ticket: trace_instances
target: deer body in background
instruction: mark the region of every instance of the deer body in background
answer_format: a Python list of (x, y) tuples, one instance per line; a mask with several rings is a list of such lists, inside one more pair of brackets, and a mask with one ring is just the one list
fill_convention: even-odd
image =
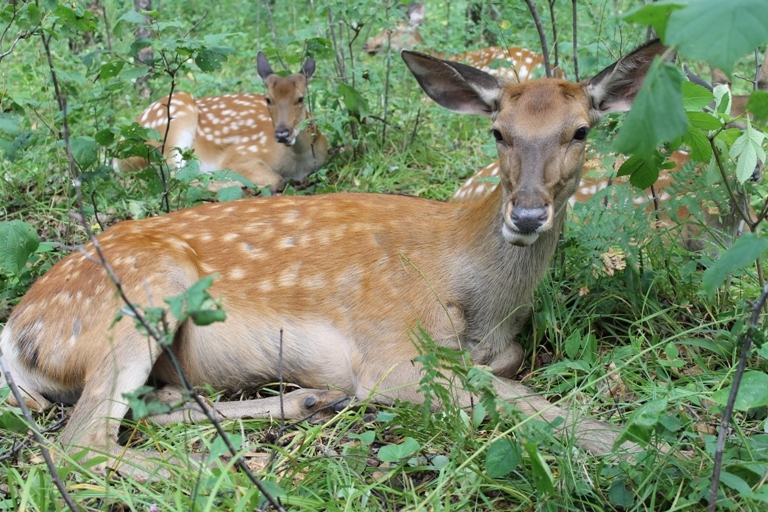
[[(532, 75), (535, 69), (544, 65), (543, 56), (526, 48), (516, 47), (507, 48), (495, 46), (449, 56), (443, 54), (431, 53), (435, 57), (463, 63), (479, 69), (493, 75), (502, 77), (518, 82), (527, 81)], [(426, 6), (422, 3), (413, 3), (408, 6), (407, 13), (408, 19), (398, 23), (394, 30), (386, 29), (369, 39), (363, 46), (363, 50), (372, 55), (379, 53), (386, 52), (388, 47), (395, 51), (417, 47), (424, 48), (424, 43), (418, 28), (424, 20)], [(560, 67), (553, 69), (553, 76), (557, 78), (565, 78), (563, 71)], [(492, 69), (491, 64), (496, 60), (509, 62), (509, 66), (500, 65)]]
[[(143, 307), (160, 304), (163, 297), (179, 295), (204, 276), (218, 274), (209, 292), (223, 301), (228, 320), (205, 327), (169, 321), (175, 335), (172, 348), (190, 383), (221, 389), (252, 388), (281, 378), (308, 388), (274, 399), (214, 403), (215, 411), (227, 418), (280, 416), (282, 404), (287, 418), (301, 418), (347, 396), (387, 402), (397, 399), (423, 403), (419, 387), (422, 371), (412, 337), (419, 328), (438, 345), (469, 351), (474, 363), (489, 367), (498, 378), (493, 383), (499, 397), (548, 422), (560, 421), (557, 431), (593, 453), (612, 453), (618, 433), (606, 423), (582, 417), (576, 410), (558, 408), (511, 378), (523, 361), (523, 349), (515, 340), (528, 314), (534, 290), (551, 262), (569, 201), (579, 184), (587, 133), (603, 113), (627, 109), (653, 58), (666, 50), (656, 41), (637, 49), (587, 82), (573, 83), (554, 78), (516, 84), (473, 68), (414, 52), (403, 51), (403, 59), (429, 97), (448, 109), (491, 117), (500, 158), (501, 186), (482, 200), (466, 204), (453, 204), (410, 197), (367, 194), (255, 198), (226, 203), (211, 203), (157, 217), (115, 224), (97, 238), (101, 248), (130, 300)], [(112, 320), (122, 305), (91, 244), (62, 260), (36, 282), (17, 305), (0, 336), (0, 345), (28, 405), (41, 409), (53, 401), (77, 403), (59, 440), (68, 447), (83, 447), (107, 455), (107, 464), (137, 478), (146, 478), (157, 468), (145, 458), (159, 455), (119, 447), (116, 438), (119, 422), (129, 409), (124, 395), (152, 380), (179, 386), (179, 377), (158, 343), (135, 329), (133, 319)], [(455, 389), (459, 406), (470, 407), (475, 399), (465, 390)], [(169, 414), (167, 421), (201, 418), (202, 413)]]
[[(219, 170), (231, 170), (243, 176), (258, 186), (278, 190), (283, 188), (285, 179), (300, 181), (323, 165), (327, 157), (327, 140), (312, 122), (302, 129), (307, 116), (304, 100), (309, 82), (315, 70), (315, 61), (310, 58), (304, 64), (300, 73), (284, 78), (273, 72), (264, 54), (259, 52), (257, 60), (257, 69), (267, 88), (267, 94), (231, 94), (197, 99), (185, 92), (175, 92), (168, 108), (168, 97), (155, 101), (137, 118), (140, 125), (157, 130), (163, 137), (167, 133), (164, 145), (164, 155), (175, 168), (183, 164), (178, 148), (194, 150), (202, 172), (210, 173)], [(139, 170), (148, 164), (145, 159), (134, 157), (120, 162), (121, 170)], [(172, 122), (167, 128), (169, 109)]]

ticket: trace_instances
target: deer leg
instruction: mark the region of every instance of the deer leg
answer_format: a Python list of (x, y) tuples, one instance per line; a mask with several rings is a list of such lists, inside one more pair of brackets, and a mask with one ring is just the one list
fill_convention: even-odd
[[(150, 459), (164, 459), (159, 453), (141, 450), (141, 454), (119, 445), (117, 441), (118, 427), (130, 407), (122, 394), (132, 392), (146, 383), (160, 350), (156, 343), (141, 336), (127, 320), (116, 326), (114, 339), (119, 341), (105, 356), (102, 362), (93, 365), (93, 370), (86, 376), (85, 385), (69, 420), (61, 435), (60, 440), (70, 454), (76, 456), (79, 463), (102, 456), (107, 458), (90, 469), (103, 473), (110, 467), (125, 475), (142, 482), (155, 477), (167, 478), (170, 474)], [(179, 463), (174, 458), (174, 465)], [(86, 451), (81, 455), (81, 449)]]
[[(557, 429), (558, 436), (574, 439), (578, 445), (592, 454), (599, 455), (615, 452), (613, 447), (620, 433), (618, 428), (601, 421), (586, 418), (573, 408), (562, 408), (554, 405), (521, 383), (497, 376), (494, 380), (494, 389), (498, 397), (513, 405), (526, 416), (535, 416), (551, 424), (560, 417), (564, 420)], [(420, 367), (409, 362), (396, 365), (381, 383), (375, 384), (381, 395), (376, 397), (379, 402), (397, 399), (419, 403), (424, 402), (424, 397), (419, 393), (418, 384), (422, 376)], [(477, 398), (464, 389), (454, 389), (453, 394), (456, 398), (456, 402), (460, 407), (467, 408), (477, 403)], [(641, 448), (632, 442), (624, 442), (617, 452), (638, 452)]]
[[(341, 391), (329, 390), (301, 389), (282, 395), (282, 404), (279, 396), (243, 401), (223, 401), (209, 404), (211, 412), (221, 419), (258, 419), (283, 418), (292, 420), (328, 418), (341, 410), (350, 403), (352, 397)], [(200, 409), (197, 403), (193, 402), (171, 412), (153, 416), (152, 421), (158, 424), (185, 423), (196, 423), (208, 421), (208, 417)], [(157, 391), (156, 398), (169, 405), (175, 405), (181, 402), (184, 393), (180, 388), (166, 387)]]
[(273, 192), (281, 190), (285, 184), (283, 177), (252, 153), (247, 151), (243, 152), (230, 151), (219, 166), (223, 169), (228, 169), (243, 176), (261, 188), (269, 187)]

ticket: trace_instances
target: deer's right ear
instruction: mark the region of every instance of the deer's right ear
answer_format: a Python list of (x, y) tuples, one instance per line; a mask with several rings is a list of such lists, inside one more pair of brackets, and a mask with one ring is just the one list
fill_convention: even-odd
[(274, 73), (265, 55), (262, 51), (259, 51), (257, 57), (257, 69), (258, 73), (262, 80), (266, 80), (266, 78)]
[(500, 96), (503, 89), (504, 82), (489, 74), (466, 65), (443, 60), (417, 52), (402, 49), (401, 56), (427, 95), (440, 105), (455, 112), (493, 116), (498, 110)]

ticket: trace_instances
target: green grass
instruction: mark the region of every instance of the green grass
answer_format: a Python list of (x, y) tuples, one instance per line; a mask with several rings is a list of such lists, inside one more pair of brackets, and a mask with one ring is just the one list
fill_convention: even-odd
[[(629, 462), (593, 457), (553, 435), (552, 427), (511, 412), (486, 420), (482, 410), (463, 411), (449, 406), (434, 415), (408, 403), (377, 407), (375, 416), (355, 407), (319, 424), (303, 422), (282, 428), (279, 420), (241, 420), (222, 423), (250, 467), (290, 510), (703, 510), (712, 473), (713, 437), (721, 414), (711, 395), (731, 382), (749, 304), (761, 289), (753, 269), (746, 270), (710, 299), (701, 292), (701, 267), (710, 257), (687, 253), (649, 227), (654, 215), (618, 205), (606, 211), (599, 200), (576, 208), (550, 272), (537, 293), (532, 323), (520, 339), (528, 350), (524, 379), (554, 402), (618, 425), (631, 425), (630, 432), (649, 442), (647, 450)], [(361, 42), (384, 26), (384, 8), (373, 0), (351, 8), (346, 2), (288, 2), (272, 10), (280, 40), (274, 41), (264, 6), (227, 0), (208, 13), (192, 35), (233, 33), (224, 43), (238, 49), (219, 72), (203, 73), (192, 66), (180, 76), (178, 88), (200, 96), (264, 90), (253, 66), (257, 49), (278, 49), (293, 72), (299, 68), (304, 38), (328, 36), (328, 8), (341, 21), (364, 23), (348, 73), (375, 116), (383, 118), (384, 97), (388, 95), (387, 136), (382, 140), (383, 123), (373, 118), (358, 126), (358, 140), (351, 139), (347, 114), (335, 90), (339, 79), (331, 52), (320, 53), (312, 90), (314, 115), (333, 146), (345, 146), (303, 189), (285, 192), (305, 194), (351, 191), (407, 194), (446, 200), (465, 178), (494, 158), (488, 121), (449, 113), (427, 101), (396, 55), (392, 55), (390, 89), (385, 90), (386, 58), (361, 54)], [(59, 116), (40, 38), (25, 39), (1, 63), (7, 112), (23, 112), (16, 152), (0, 161), (0, 220), (21, 219), (33, 225), (43, 240), (69, 247), (84, 240), (84, 233), (70, 214), (76, 207), (61, 140)], [(61, 476), (73, 498), (85, 510), (255, 510), (264, 499), (223, 450), (212, 425), (156, 427), (142, 422), (124, 432), (133, 447), (162, 451), (183, 460), (189, 453), (216, 462), (211, 468), (164, 463), (172, 478), (143, 484), (98, 474), (59, 451), (54, 430), (48, 434)], [(83, 137), (131, 122), (148, 104), (129, 84), (97, 79), (82, 62), (89, 52), (107, 48), (103, 20), (94, 43), (77, 56), (67, 47), (68, 27), (57, 24), (53, 50), (58, 68), (70, 74), (64, 78), (72, 137)], [(15, 409), (0, 403), (0, 510), (59, 510), (66, 509), (36, 448)], [(762, 407), (736, 413), (727, 451), (721, 507), (736, 510), (761, 510), (765, 508), (766, 410)], [(87, 214), (98, 210), (108, 223), (162, 212), (155, 179), (110, 172), (112, 146), (101, 149), (85, 185)], [(629, 2), (579, 3), (581, 68), (594, 72), (611, 60), (597, 42), (602, 40), (617, 54), (645, 38), (644, 28), (624, 25), (613, 8)], [(433, 3), (422, 33), (429, 42), (446, 49), (464, 49), (467, 37), (462, 16), (466, 2)], [(32, 282), (68, 251), (61, 248), (34, 256), (19, 275), (0, 275), (2, 320)], [(498, 7), (510, 26), (503, 34), (512, 44), (538, 48), (538, 37), (522, 4)], [(188, 31), (211, 6), (204, 2), (162, 2), (159, 20), (179, 20)], [(626, 269), (610, 275), (601, 257), (610, 247), (626, 254)], [(58, 425), (68, 408), (56, 407), (34, 418), (43, 429)], [(116, 56), (129, 60), (130, 29), (120, 38), (109, 35)], [(130, 4), (105, 2), (111, 28)], [(568, 8), (556, 17), (562, 41), (570, 40)], [(168, 93), (168, 77), (158, 76), (152, 81), (153, 99)], [(191, 205), (182, 186), (172, 194), (173, 209)], [(613, 133), (604, 129), (593, 134), (595, 145), (605, 148)], [(764, 358), (753, 356), (749, 367), (766, 370)], [(567, 44), (560, 43), (567, 67), (573, 59)], [(427, 386), (438, 396), (445, 392), (434, 382)]]

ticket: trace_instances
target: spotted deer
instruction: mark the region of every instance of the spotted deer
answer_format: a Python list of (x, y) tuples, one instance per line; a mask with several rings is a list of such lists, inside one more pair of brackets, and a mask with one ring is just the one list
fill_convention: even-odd
[[(544, 60), (542, 55), (528, 49), (519, 47), (506, 48), (494, 46), (449, 56), (434, 52), (430, 53), (435, 57), (464, 63), (496, 76), (500, 76), (519, 82), (523, 82), (531, 78), (536, 69), (544, 66)], [(424, 20), (426, 6), (422, 3), (413, 3), (408, 5), (407, 12), (407, 20), (400, 21), (394, 29), (386, 29), (369, 39), (363, 46), (363, 50), (371, 55), (386, 52), (388, 47), (395, 51), (416, 47), (424, 48), (424, 43), (418, 28)], [(563, 71), (559, 67), (552, 70), (554, 77), (565, 78)], [(490, 66), (494, 61), (507, 61), (509, 65)]]
[[(118, 223), (99, 235), (97, 242), (131, 302), (143, 307), (158, 306), (163, 298), (180, 294), (204, 276), (217, 275), (209, 292), (226, 307), (227, 321), (206, 326), (168, 322), (175, 335), (172, 349), (191, 385), (226, 390), (248, 389), (283, 378), (305, 388), (282, 397), (285, 418), (300, 418), (346, 398), (424, 402), (419, 387), (422, 371), (413, 341), (417, 329), (428, 334), (437, 345), (468, 351), (474, 363), (491, 369), (497, 394), (525, 413), (557, 424), (556, 431), (594, 454), (614, 453), (617, 430), (606, 423), (584, 417), (575, 407), (559, 408), (513, 379), (525, 353), (515, 339), (529, 314), (535, 288), (546, 271), (557, 244), (568, 201), (579, 185), (587, 134), (603, 114), (628, 109), (654, 57), (667, 51), (654, 41), (636, 50), (588, 80), (576, 83), (551, 78), (516, 84), (468, 66), (405, 50), (401, 55), (425, 92), (440, 105), (453, 111), (490, 116), (500, 160), (501, 186), (476, 203), (454, 204), (403, 196), (346, 193), (315, 196), (282, 196), (206, 204), (153, 218)], [(178, 387), (181, 381), (166, 355), (127, 318), (113, 321), (122, 304), (103, 267), (94, 260), (95, 248), (91, 242), (55, 265), (31, 287), (12, 313), (0, 337), (0, 346), (28, 405), (40, 410), (56, 400), (76, 404), (59, 440), (72, 449), (80, 447), (108, 455), (106, 464), (141, 479), (159, 470), (149, 461), (159, 453), (137, 452), (116, 444), (118, 424), (129, 408), (123, 396), (149, 381)], [(279, 398), (211, 404), (223, 418), (272, 417), (282, 414)], [(203, 416), (200, 411), (162, 417), (158, 421), (196, 420)], [(455, 389), (459, 406), (470, 407), (475, 399), (465, 390)]]
[[(308, 88), (308, 84), (315, 71), (315, 62), (310, 57), (303, 65), (300, 73), (285, 78), (274, 73), (265, 55), (260, 51), (257, 58), (257, 70), (267, 89), (267, 94), (231, 94), (197, 99), (187, 92), (177, 92), (172, 95), (169, 109), (167, 97), (154, 102), (138, 118), (138, 124), (157, 130), (163, 137), (167, 133), (163, 146), (164, 156), (174, 168), (183, 164), (179, 149), (193, 149), (199, 163), (201, 172), (209, 173), (219, 170), (231, 170), (243, 176), (258, 186), (281, 190), (286, 179), (302, 180), (325, 164), (328, 149), (326, 139), (311, 120), (304, 126), (308, 116), (304, 101)], [(145, 159), (135, 157), (119, 162), (123, 171), (140, 170), (148, 165)], [(169, 110), (171, 119), (168, 124)]]

